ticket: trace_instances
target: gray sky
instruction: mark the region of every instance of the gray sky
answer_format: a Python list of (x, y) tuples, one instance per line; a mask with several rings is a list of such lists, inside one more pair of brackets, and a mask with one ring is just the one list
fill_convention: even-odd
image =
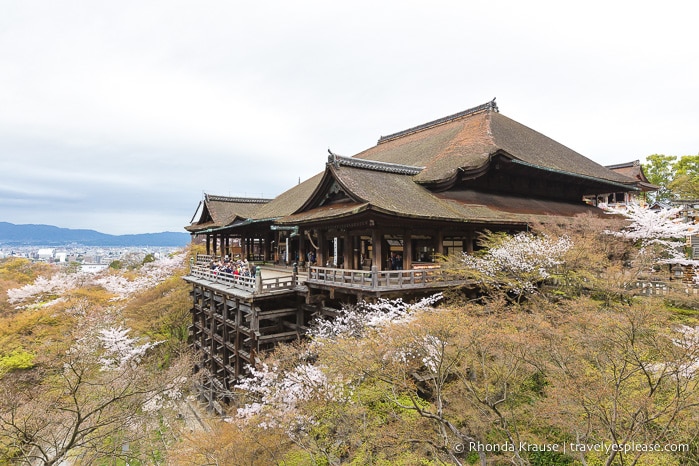
[(605, 165), (641, 159), (650, 154), (686, 155), (699, 153), (699, 40), (696, 35), (699, 5), (692, 1), (405, 1), (177, 1), (0, 1), (0, 222), (49, 224), (72, 228), (87, 228), (114, 234), (181, 230), (190, 220), (203, 193), (273, 197), (324, 168), (328, 148), (347, 157), (376, 144), (379, 137), (484, 103), (496, 96), (500, 112)]

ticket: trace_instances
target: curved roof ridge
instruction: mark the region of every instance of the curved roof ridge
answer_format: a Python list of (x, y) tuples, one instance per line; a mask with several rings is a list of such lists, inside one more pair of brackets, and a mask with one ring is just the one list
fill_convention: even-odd
[(381, 144), (410, 134), (454, 121), (461, 118), (485, 111), (491, 111), (500, 112), (494, 99), (486, 103), (442, 118), (418, 125), (414, 127), (384, 136), (379, 137), (377, 144)]
[(238, 203), (253, 203), (257, 204), (270, 202), (273, 199), (261, 198), (235, 197), (217, 195), (205, 194), (205, 200), (208, 201), (229, 202)]
[(329, 151), (328, 164), (332, 164), (338, 168), (341, 166), (371, 170), (376, 171), (406, 175), (417, 175), (425, 168), (415, 166), (393, 163), (376, 161), (367, 159), (362, 159), (340, 156)]

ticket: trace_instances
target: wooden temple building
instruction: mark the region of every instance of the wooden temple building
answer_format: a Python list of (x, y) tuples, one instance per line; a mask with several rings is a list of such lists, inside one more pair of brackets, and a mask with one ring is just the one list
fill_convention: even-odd
[[(438, 256), (474, 251), (478, 234), (483, 230), (520, 231), (535, 222), (550, 222), (588, 212), (599, 213), (599, 209), (584, 200), (604, 195), (640, 191), (639, 180), (605, 167), (500, 113), (494, 100), (462, 112), (381, 137), (376, 145), (349, 158), (330, 151), (322, 171), (271, 200), (205, 196), (187, 230), (206, 244), (207, 254), (197, 259), (186, 279), (193, 287), (191, 343), (204, 354), (200, 366), (213, 376), (208, 391), (224, 394), (259, 353), (281, 341), (300, 337), (314, 314), (330, 314), (341, 303), (363, 299), (431, 293), (460, 282), (440, 269)], [(208, 266), (211, 260), (224, 255), (243, 258), (258, 265), (256, 277), (231, 277), (213, 274)], [(286, 275), (278, 269), (273, 273), (262, 264), (289, 267)]]

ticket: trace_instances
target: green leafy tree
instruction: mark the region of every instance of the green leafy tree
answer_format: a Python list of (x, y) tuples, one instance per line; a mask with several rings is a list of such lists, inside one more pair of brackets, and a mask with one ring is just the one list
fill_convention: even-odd
[(668, 187), (681, 199), (699, 199), (699, 155), (688, 155), (680, 158), (674, 165), (675, 173), (674, 179), (670, 182)]
[(658, 191), (649, 195), (653, 201), (668, 201), (674, 199), (699, 199), (699, 155), (670, 156), (661, 154), (654, 154), (646, 157), (646, 162), (643, 166), (644, 173), (650, 182), (660, 187)]
[(676, 156), (669, 156), (661, 154), (654, 154), (646, 157), (646, 163), (642, 166), (645, 174), (649, 182), (660, 187), (658, 191), (650, 195), (654, 201), (666, 201), (673, 198), (673, 193), (669, 186), (674, 178), (675, 170)]

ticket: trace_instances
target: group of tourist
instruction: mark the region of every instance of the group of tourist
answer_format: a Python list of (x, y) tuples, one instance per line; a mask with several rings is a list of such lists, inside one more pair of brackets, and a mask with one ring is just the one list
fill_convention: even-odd
[(388, 265), (390, 270), (402, 270), (403, 268), (403, 259), (402, 255), (394, 253), (391, 253), (391, 255), (388, 261)]
[(250, 264), (247, 259), (241, 260), (231, 260), (228, 255), (218, 261), (212, 261), (209, 268), (215, 273), (221, 272), (231, 274), (235, 276), (250, 277), (255, 277), (256, 266), (254, 264)]

